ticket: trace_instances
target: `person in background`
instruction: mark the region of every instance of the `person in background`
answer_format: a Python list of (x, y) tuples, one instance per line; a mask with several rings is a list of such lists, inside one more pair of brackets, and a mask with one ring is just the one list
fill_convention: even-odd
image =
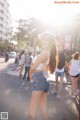
[(44, 120), (48, 120), (47, 104), (47, 99), (49, 88), (49, 80), (48, 82), (46, 74), (48, 74), (48, 70), (51, 74), (53, 74), (56, 68), (58, 61), (58, 52), (54, 36), (49, 36), (49, 38), (47, 39), (42, 39), (44, 38), (40, 39), (40, 40), (42, 44), (43, 50), (40, 54), (36, 56), (36, 60), (34, 56), (34, 58), (32, 62), (33, 63), (30, 70), (30, 77), (32, 81), (33, 79), (33, 89), (31, 99), (30, 101), (29, 112), (30, 119), (28, 120), (35, 120), (37, 107), (39, 107), (41, 111), (43, 119)]
[[(55, 72), (56, 84), (56, 88), (57, 98), (61, 98), (61, 92), (63, 84), (64, 74), (64, 68), (65, 66), (68, 67), (68, 65), (66, 61), (65, 60), (65, 56), (63, 51), (59, 53), (59, 60), (58, 65)], [(59, 80), (59, 76), (60, 78), (60, 83)]]
[(16, 53), (15, 61), (15, 65), (16, 63), (18, 66), (19, 62), (19, 53)]
[(20, 65), (19, 73), (19, 77), (22, 77), (22, 72), (24, 67), (25, 61), (25, 50), (22, 50), (19, 56), (19, 67)]
[(31, 57), (32, 53), (33, 52), (29, 52), (28, 55), (27, 57), (26, 55), (25, 66), (25, 71), (23, 76), (23, 80), (25, 80), (26, 76), (27, 73), (27, 81), (31, 80), (30, 79), (29, 75), (29, 71), (31, 66), (32, 60), (32, 55)]
[(37, 51), (36, 55), (39, 55), (41, 52), (42, 51)]
[(9, 59), (9, 55), (7, 51), (5, 54), (5, 62), (8, 62)]
[(80, 72), (80, 58), (79, 60), (80, 56), (79, 52), (75, 52), (77, 53), (74, 53), (73, 57), (70, 62), (70, 64), (69, 68), (70, 66), (69, 70), (70, 68), (69, 72), (71, 77), (72, 87), (72, 98), (75, 98), (76, 96), (77, 85)]

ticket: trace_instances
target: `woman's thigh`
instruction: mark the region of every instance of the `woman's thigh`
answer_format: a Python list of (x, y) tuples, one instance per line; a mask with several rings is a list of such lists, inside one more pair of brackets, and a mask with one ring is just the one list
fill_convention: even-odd
[(30, 104), (32, 108), (36, 107), (39, 102), (40, 99), (43, 93), (42, 91), (33, 91), (32, 94)]
[(74, 80), (77, 85), (78, 81), (79, 77), (75, 77), (75, 78)]
[(43, 92), (40, 98), (40, 103), (45, 104), (47, 103), (48, 92)]

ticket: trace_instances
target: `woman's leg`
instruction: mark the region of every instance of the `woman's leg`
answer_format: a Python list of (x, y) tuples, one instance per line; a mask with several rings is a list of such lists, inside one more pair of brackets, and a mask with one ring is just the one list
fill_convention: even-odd
[(27, 71), (27, 66), (25, 66), (25, 72), (23, 76), (23, 80), (25, 80), (26, 76), (28, 69)]
[(28, 65), (28, 74), (27, 79), (29, 82), (30, 78), (29, 73), (30, 67)]
[(23, 72), (24, 65), (21, 65), (20, 72), (19, 71), (19, 76), (23, 75), (22, 74), (22, 70)]
[(47, 105), (47, 100), (48, 92), (44, 92), (41, 96), (40, 98), (39, 105), (43, 118), (42, 120), (48, 120), (48, 116)]
[(76, 94), (77, 87), (78, 81), (78, 79), (79, 77), (75, 78), (74, 79), (74, 94)]
[(34, 91), (33, 90), (32, 95), (29, 108), (29, 113), (30, 119), (28, 120), (35, 120), (35, 116), (37, 107), (41, 96), (43, 92), (41, 91)]
[(56, 79), (56, 93), (58, 93), (59, 89), (59, 84), (58, 77), (54, 78)]
[(58, 96), (60, 96), (63, 84), (63, 77), (60, 77), (60, 82), (59, 87)]
[(74, 96), (75, 90), (75, 78), (73, 77), (71, 77), (72, 89), (72, 93)]

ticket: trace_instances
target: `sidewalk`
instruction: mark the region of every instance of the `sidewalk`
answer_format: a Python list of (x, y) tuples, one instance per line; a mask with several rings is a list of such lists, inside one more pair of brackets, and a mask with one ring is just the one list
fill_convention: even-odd
[[(2, 76), (0, 76), (0, 112), (4, 111), (8, 112), (9, 116), (9, 120), (28, 120), (28, 116), (29, 114), (28, 109), (29, 111), (29, 106), (32, 90), (32, 85), (31, 83), (26, 81), (22, 81), (22, 80), (15, 76), (9, 75), (4, 75), (4, 78), (2, 74)], [(64, 86), (62, 92), (62, 99), (58, 100), (55, 95), (54, 93), (55, 91), (55, 84), (52, 82), (50, 82), (50, 88), (48, 96), (48, 108), (49, 120), (78, 120), (79, 113), (78, 113), (75, 102), (71, 97), (71, 95), (69, 91), (68, 86)], [(38, 120), (42, 120), (41, 117), (41, 115), (39, 109), (38, 110), (38, 111), (36, 115), (37, 119)]]
[[(13, 71), (11, 71), (11, 69), (14, 65), (13, 63), (9, 63), (5, 71), (6, 74), (1, 74), (0, 77), (0, 112), (5, 111), (7, 111), (9, 114), (9, 120), (28, 120), (28, 114), (29, 104), (31, 96), (32, 88), (32, 83), (27, 81), (23, 81), (23, 80), (18, 78), (17, 75), (18, 75), (17, 72)], [(51, 77), (52, 81), (50, 81), (50, 88), (48, 96), (48, 108), (49, 120), (78, 120), (79, 116), (79, 115), (76, 104), (75, 103), (75, 99), (74, 101), (71, 97), (71, 92), (69, 88), (71, 88), (71, 85), (68, 85), (64, 84), (61, 95), (62, 95), (62, 99), (60, 100), (57, 99), (55, 93), (55, 82), (53, 82), (54, 78), (52, 79)], [(40, 113), (39, 110), (36, 117), (39, 118), (36, 120), (43, 120), (38, 117), (40, 117)]]
[[(2, 69), (2, 73), (3, 72), (6, 74), (11, 75), (18, 76), (19, 73), (20, 72), (12, 69), (14, 68), (19, 65), (14, 64), (14, 59), (9, 59), (9, 61), (5, 63), (4, 64), (3, 59), (0, 59), (0, 65)], [(24, 74), (24, 69), (23, 72)], [(5, 70), (4, 68), (5, 66)], [(3, 64), (2, 65), (2, 63), (3, 63)]]
[[(8, 74), (8, 75), (19, 76), (19, 71), (14, 70), (12, 71), (13, 68), (15, 68), (15, 64), (14, 63), (13, 64), (9, 64), (7, 70), (6, 70), (6, 74)], [(67, 89), (65, 90), (69, 92), (66, 96), (70, 94), (71, 97), (71, 83), (70, 82), (68, 83), (65, 77), (64, 77), (64, 82), (65, 83), (64, 86), (66, 86)], [(80, 86), (78, 85), (78, 90), (79, 90), (79, 92), (78, 92), (78, 97), (76, 99), (75, 103), (77, 105), (77, 107), (79, 109), (79, 105), (80, 103), (79, 103)], [(50, 82), (54, 82), (55, 83), (55, 75), (54, 74), (50, 76), (50, 78), (48, 78)], [(66, 93), (64, 94), (64, 91), (62, 96), (65, 96)], [(24, 69), (23, 69), (23, 73), (22, 74), (24, 74)], [(68, 80), (69, 81), (69, 80)], [(52, 83), (53, 84), (53, 83)], [(77, 102), (76, 102), (77, 101)]]

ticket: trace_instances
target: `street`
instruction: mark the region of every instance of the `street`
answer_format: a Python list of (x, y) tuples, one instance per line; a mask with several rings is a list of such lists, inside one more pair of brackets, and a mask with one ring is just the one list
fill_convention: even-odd
[[(28, 111), (29, 105), (32, 89), (32, 83), (28, 81), (22, 81), (24, 80), (17, 78), (19, 77), (15, 75), (7, 74), (7, 72), (8, 66), (13, 64), (13, 60), (11, 59), (8, 63), (4, 63), (4, 59), (0, 59), (0, 112), (8, 112), (8, 120), (28, 120)], [(79, 118), (79, 114), (74, 100), (71, 98), (71, 94), (68, 88), (72, 87), (70, 86), (72, 85), (66, 85), (65, 83), (62, 92), (62, 96), (64, 97), (60, 100), (57, 100), (57, 99), (54, 93), (55, 91), (55, 82), (51, 81), (50, 82), (50, 88), (48, 98), (48, 108), (49, 120), (78, 120)], [(41, 120), (40, 113), (38, 110), (37, 115), (37, 120)]]

